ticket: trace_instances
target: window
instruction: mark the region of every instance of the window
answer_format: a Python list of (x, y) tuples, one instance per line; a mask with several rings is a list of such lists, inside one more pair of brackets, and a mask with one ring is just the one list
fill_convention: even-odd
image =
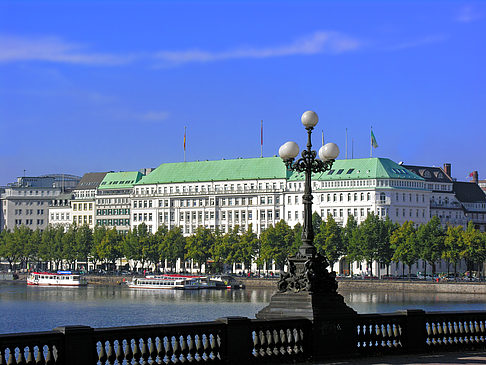
[(335, 173), (338, 175), (342, 174), (342, 173), (344, 170), (345, 169), (340, 169)]

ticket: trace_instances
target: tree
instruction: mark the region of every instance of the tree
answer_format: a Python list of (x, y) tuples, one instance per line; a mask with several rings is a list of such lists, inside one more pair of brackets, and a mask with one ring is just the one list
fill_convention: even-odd
[(419, 256), (416, 231), (412, 221), (405, 221), (401, 227), (394, 231), (390, 239), (393, 248), (395, 252), (392, 258), (396, 262), (400, 261), (408, 266), (409, 278), (411, 274), (411, 266), (418, 260)]
[(327, 260), (332, 271), (335, 262), (337, 262), (344, 252), (344, 247), (343, 242), (342, 231), (341, 227), (337, 224), (332, 215), (328, 215), (327, 222), (322, 222), (319, 233), (315, 236), (315, 244), (317, 251), (323, 255)]
[[(466, 231), (463, 234), (464, 243), (464, 247), (463, 251), (461, 255), (467, 262), (472, 264), (479, 269), (476, 271), (481, 271), (482, 265), (486, 258), (486, 238), (485, 234), (476, 229), (473, 222), (469, 221)], [(468, 271), (471, 271), (471, 268), (468, 268)]]
[(95, 265), (99, 262), (103, 261), (102, 257), (98, 256), (98, 252), (97, 247), (101, 246), (103, 240), (107, 230), (105, 226), (102, 226), (98, 225), (94, 227), (93, 234), (93, 243), (91, 251), (90, 250), (90, 255), (95, 264)]
[(160, 249), (163, 242), (168, 232), (167, 226), (163, 225), (160, 225), (158, 229), (153, 236), (154, 244), (156, 249), (156, 253), (157, 255), (156, 260), (157, 262), (162, 264), (162, 265), (165, 270), (165, 258), (163, 261), (161, 258), (161, 253)]
[[(426, 224), (420, 225), (417, 231), (417, 238), (420, 249), (419, 256), (429, 264), (432, 266), (432, 274), (435, 275), (436, 271), (436, 263), (441, 259), (444, 248), (444, 231), (438, 217), (434, 215)], [(424, 276), (426, 276), (426, 268), (425, 270)]]
[(167, 260), (170, 266), (172, 271), (175, 269), (176, 263), (179, 258), (181, 259), (184, 258), (185, 248), (186, 244), (186, 240), (182, 233), (181, 227), (173, 227), (168, 231), (163, 240), (159, 245), (159, 260)]
[(77, 227), (73, 225), (63, 234), (62, 241), (62, 254), (63, 258), (69, 263), (71, 270), (75, 262), (78, 257), (78, 246), (76, 237), (78, 232)]
[(113, 268), (117, 267), (116, 266), (116, 260), (122, 257), (122, 244), (123, 238), (116, 228), (107, 229), (106, 233), (101, 241), (92, 248), (96, 252), (96, 256), (105, 262), (110, 262)]
[(298, 251), (302, 244), (302, 236), (303, 228), (301, 224), (297, 223), (293, 228), (293, 238), (292, 243), (290, 249), (290, 253), (291, 255), (295, 255)]
[(257, 254), (260, 245), (260, 241), (257, 235), (253, 230), (252, 224), (250, 224), (245, 232), (241, 235), (239, 240), (236, 245), (235, 250), (235, 255), (239, 261), (244, 263), (246, 269), (251, 267), (251, 263), (255, 258)]
[(235, 226), (235, 227), (225, 234), (217, 241), (212, 250), (214, 259), (221, 267), (223, 263), (224, 264), (231, 264), (239, 262), (237, 257), (236, 246), (240, 239), (239, 234), (239, 226)]
[(362, 257), (371, 267), (370, 275), (373, 275), (372, 264), (373, 262), (378, 260), (379, 257), (378, 252), (378, 243), (380, 240), (380, 218), (371, 212), (367, 217), (360, 225), (357, 231), (358, 239), (355, 243), (359, 244), (358, 252), (356, 257)]
[(211, 255), (211, 252), (215, 242), (214, 237), (210, 229), (202, 226), (199, 226), (194, 234), (187, 239), (185, 248), (186, 252), (185, 257), (193, 260), (198, 263), (200, 272), (203, 263), (207, 268), (207, 262)]
[(393, 223), (387, 216), (385, 220), (379, 219), (378, 230), (377, 255), (379, 263), (386, 265), (387, 269), (387, 274), (389, 274), (389, 270), (392, 259), (394, 254), (394, 250), (392, 249), (390, 239), (394, 231), (398, 228), (398, 224)]
[(454, 265), (454, 275), (456, 278), (457, 272), (457, 263), (461, 260), (464, 249), (464, 231), (462, 226), (448, 226), (445, 237), (444, 241), (444, 245), (445, 249), (442, 256), (446, 260)]
[(261, 246), (259, 258), (259, 262), (268, 262), (275, 261), (276, 265), (282, 270), (286, 260), (289, 255), (293, 246), (295, 233), (284, 220), (280, 220), (275, 226), (276, 227), (270, 226), (261, 234)]
[(93, 231), (90, 229), (88, 225), (85, 224), (79, 227), (78, 227), (75, 233), (75, 245), (76, 259), (79, 261), (84, 261), (88, 267), (89, 254), (92, 250), (92, 247), (94, 243)]
[(348, 216), (346, 225), (343, 229), (343, 254), (346, 255), (346, 259), (349, 263), (349, 275), (352, 275), (352, 262), (358, 259), (361, 260), (361, 251), (359, 250), (358, 233), (358, 225), (353, 215)]
[(320, 232), (321, 225), (323, 221), (320, 215), (316, 212), (315, 211), (312, 215), (312, 225), (315, 236)]

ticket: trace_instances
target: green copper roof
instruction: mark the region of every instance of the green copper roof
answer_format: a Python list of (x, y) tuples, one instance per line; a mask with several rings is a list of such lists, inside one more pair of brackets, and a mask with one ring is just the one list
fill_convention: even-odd
[(270, 157), (266, 158), (257, 158), (203, 161), (172, 163), (162, 164), (148, 175), (142, 178), (136, 185), (163, 183), (200, 182), (215, 181), (259, 179), (271, 179), (278, 178), (283, 179), (287, 178), (291, 175), (286, 169), (284, 164), (279, 157)]
[(137, 171), (133, 172), (117, 172), (107, 173), (100, 185), (98, 189), (117, 189), (130, 188), (142, 178), (143, 174)]
[[(423, 181), (423, 178), (413, 173), (389, 159), (385, 158), (366, 158), (364, 159), (356, 159), (336, 160), (333, 165), (332, 169), (323, 173), (313, 174), (312, 180), (325, 181), (368, 179), (402, 179), (419, 181)], [(293, 173), (288, 181), (299, 181), (304, 179), (304, 173)]]

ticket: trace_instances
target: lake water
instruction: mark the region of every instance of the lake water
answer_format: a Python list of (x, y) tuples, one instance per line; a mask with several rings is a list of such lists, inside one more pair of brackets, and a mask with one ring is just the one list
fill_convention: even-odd
[[(123, 286), (110, 287), (106, 286), (90, 286), (82, 288), (29, 287), (24, 283), (0, 283), (0, 333), (6, 333), (50, 330), (58, 326), (67, 325), (88, 325), (94, 327), (108, 327), (153, 324), (211, 321), (224, 316), (243, 316), (253, 318), (258, 311), (269, 303), (274, 289), (214, 290), (187, 291), (130, 289)], [(427, 311), (449, 311), (486, 310), (486, 295), (442, 294), (387, 292), (354, 292), (342, 291), (346, 303), (360, 313), (378, 313), (391, 312), (402, 309), (423, 309)]]

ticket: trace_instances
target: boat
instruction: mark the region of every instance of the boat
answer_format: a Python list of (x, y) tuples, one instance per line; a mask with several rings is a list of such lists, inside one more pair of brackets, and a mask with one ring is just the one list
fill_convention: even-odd
[(147, 289), (177, 289), (181, 290), (188, 289), (192, 290), (197, 289), (232, 289), (243, 288), (245, 287), (234, 278), (228, 275), (212, 275), (208, 276), (194, 275), (170, 274), (166, 274), (162, 275), (148, 275), (143, 278), (133, 278), (133, 281), (127, 282), (128, 288)]
[(201, 282), (198, 277), (170, 276), (148, 276), (143, 278), (133, 278), (131, 282), (127, 282), (127, 286), (130, 288), (141, 289), (166, 289), (189, 290), (195, 290), (203, 288), (204, 286)]
[(31, 272), (27, 278), (27, 285), (38, 286), (55, 286), (72, 287), (87, 286), (87, 279), (83, 276), (78, 273), (76, 273), (69, 271), (59, 271), (55, 273), (45, 272)]
[(209, 277), (209, 281), (213, 283), (217, 288), (230, 289), (244, 289), (245, 287), (244, 285), (233, 277), (229, 275), (213, 275)]

